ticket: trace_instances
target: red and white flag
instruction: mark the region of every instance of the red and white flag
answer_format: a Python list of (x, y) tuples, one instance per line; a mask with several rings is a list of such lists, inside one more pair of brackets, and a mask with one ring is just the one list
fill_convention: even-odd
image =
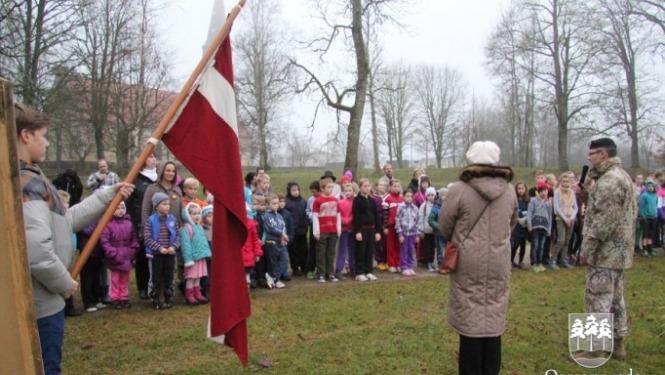
[(227, 36), (199, 77), (188, 98), (179, 110), (179, 114), (162, 139), (178, 160), (214, 195), (211, 282), (211, 312), (209, 330), (209, 338), (232, 346), (244, 366), (248, 361), (247, 319), (251, 313), (250, 304), (241, 253), (247, 234), (245, 223), (247, 215), (244, 196), (233, 80), (231, 45)]

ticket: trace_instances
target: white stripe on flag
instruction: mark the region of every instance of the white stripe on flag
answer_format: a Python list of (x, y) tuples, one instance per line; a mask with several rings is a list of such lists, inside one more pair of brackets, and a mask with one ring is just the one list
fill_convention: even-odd
[(202, 76), (198, 90), (206, 99), (218, 116), (220, 116), (234, 131), (238, 136), (237, 116), (235, 102), (235, 94), (233, 88), (230, 84), (212, 64)]

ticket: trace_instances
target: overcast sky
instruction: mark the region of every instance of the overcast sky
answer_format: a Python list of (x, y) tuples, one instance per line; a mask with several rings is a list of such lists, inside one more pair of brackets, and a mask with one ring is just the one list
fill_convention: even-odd
[[(408, 31), (389, 28), (381, 34), (382, 43), (390, 60), (400, 60), (417, 63), (423, 62), (450, 66), (461, 70), (469, 83), (469, 89), (477, 95), (490, 98), (492, 94), (492, 84), (484, 66), (484, 45), (493, 27), (499, 20), (502, 4), (506, 4), (508, 0), (469, 0), (459, 1), (425, 0), (415, 0), (413, 6), (403, 15), (395, 15), (408, 27)], [(207, 34), (214, 0), (188, 0), (184, 2), (174, 2), (164, 12), (160, 26), (166, 30), (165, 39), (174, 52), (173, 60), (176, 74), (183, 82), (199, 61)], [(281, 17), (288, 27), (300, 27), (299, 34), (306, 35), (311, 30), (308, 26), (311, 22), (310, 0), (281, 0), (282, 13)], [(289, 121), (304, 126), (311, 122), (314, 108), (300, 110), (296, 118)], [(330, 113), (330, 120), (319, 121), (314, 136), (318, 140), (325, 139), (326, 128), (334, 123), (334, 116)], [(228, 0), (224, 2), (227, 13), (237, 2)], [(262, 0), (248, 0), (256, 3)], [(243, 17), (242, 11), (238, 19)]]

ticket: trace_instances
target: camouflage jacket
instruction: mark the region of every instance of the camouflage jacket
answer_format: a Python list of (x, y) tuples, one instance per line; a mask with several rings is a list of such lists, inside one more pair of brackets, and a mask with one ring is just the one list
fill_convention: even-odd
[(633, 258), (635, 231), (635, 220), (637, 209), (637, 204), (634, 186), (630, 177), (621, 166), (621, 161), (619, 157), (612, 157), (590, 170), (589, 175), (595, 182), (589, 193), (585, 217), (583, 234), (582, 253), (587, 259), (590, 265), (603, 268), (614, 269), (627, 269), (631, 267)]

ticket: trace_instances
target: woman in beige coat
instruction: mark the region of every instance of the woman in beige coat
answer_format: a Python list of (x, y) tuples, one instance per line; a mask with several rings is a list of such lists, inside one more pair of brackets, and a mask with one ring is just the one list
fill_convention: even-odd
[(446, 240), (460, 245), (457, 268), (451, 273), (447, 322), (460, 336), (459, 359), (459, 375), (471, 374), (499, 374), (501, 362), (501, 336), (504, 331), (508, 305), (511, 268), (510, 257), (510, 233), (518, 218), (518, 204), (511, 181), (514, 175), (510, 167), (499, 167), (500, 149), (494, 142), (475, 142), (468, 151), (466, 156), (470, 165), (460, 171), (460, 181), (451, 186), (440, 213), (439, 226)]

